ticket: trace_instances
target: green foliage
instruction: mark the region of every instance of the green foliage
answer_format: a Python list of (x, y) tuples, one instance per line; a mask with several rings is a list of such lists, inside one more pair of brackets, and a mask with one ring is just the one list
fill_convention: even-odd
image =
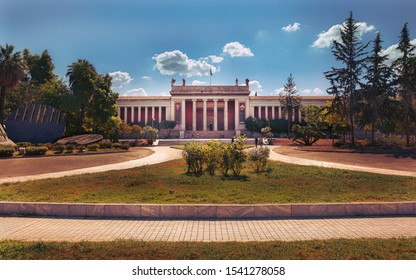
[(14, 52), (14, 46), (5, 44), (7, 45), (4, 47), (0, 45), (0, 124), (4, 125), (5, 115), (5, 105), (6, 97), (9, 91), (14, 88), (18, 85), (19, 81), (23, 79), (26, 73), (27, 66), (23, 59), (20, 52)]
[(68, 143), (67, 145), (66, 143), (66, 151), (69, 153), (74, 153), (72, 152), (76, 149), (76, 145), (72, 143)]
[(205, 161), (206, 167), (207, 172), (211, 175), (214, 175), (216, 170), (220, 167), (221, 161), (221, 153), (223, 149), (223, 145), (222, 142), (213, 140), (212, 141), (208, 141), (206, 146), (203, 147)]
[(280, 135), (280, 134), (286, 132), (287, 134), (288, 120), (282, 119), (276, 119), (274, 120), (270, 120), (270, 127), (272, 132), (277, 134)]
[(141, 132), (141, 135), (142, 133), (144, 139), (147, 139), (149, 145), (152, 145), (155, 140), (156, 140), (158, 136), (159, 130), (150, 126), (145, 126)]
[(13, 156), (14, 151), (15, 151), (14, 147), (10, 146), (0, 146), (0, 157), (9, 157)]
[(44, 146), (39, 146), (41, 147), (28, 147), (26, 148), (26, 152), (25, 154), (29, 156), (38, 155), (45, 155), (48, 150), (48, 148)]
[(107, 140), (101, 140), (98, 144), (101, 149), (111, 149), (113, 147), (113, 143), (111, 141)]
[(30, 142), (19, 142), (15, 144), (18, 146), (16, 147), (28, 147), (32, 145), (32, 143)]
[(57, 153), (63, 153), (65, 150), (66, 149), (65, 145), (59, 144), (55, 144), (52, 148), (52, 150), (56, 152)]
[(255, 132), (260, 132), (262, 128), (266, 126), (267, 124), (268, 123), (264, 120), (258, 119), (251, 116), (249, 116), (245, 121), (245, 125), (246, 129), (252, 133)]
[(298, 90), (297, 89), (292, 75), (290, 72), (290, 74), (285, 85), (284, 84), (284, 89), (279, 95), (279, 100), (282, 105), (282, 107), (283, 111), (287, 113), (288, 119), (287, 133), (289, 136), (290, 132), (291, 124), (293, 114), (295, 110), (301, 106), (301, 97), (297, 96), (296, 94)]
[(260, 148), (255, 148), (251, 149), (248, 153), (248, 159), (251, 161), (254, 172), (259, 173), (266, 171), (267, 161), (269, 157), (270, 151), (267, 147), (258, 147)]
[(227, 149), (229, 164), (229, 168), (232, 172), (234, 176), (238, 176), (240, 175), (243, 168), (243, 165), (247, 158), (247, 154), (244, 151), (245, 147), (244, 144), (246, 139), (242, 136), (240, 136), (234, 142), (227, 145)]
[(129, 150), (130, 146), (129, 144), (125, 144), (125, 143), (121, 145), (121, 149), (124, 150)]
[(137, 125), (133, 125), (130, 130), (130, 134), (133, 138), (137, 140), (141, 135), (143, 130), (143, 128), (141, 126)]
[(91, 144), (87, 145), (87, 150), (90, 151), (98, 151), (96, 150), (100, 147), (99, 145), (94, 143), (95, 144)]
[(203, 147), (201, 143), (197, 142), (186, 142), (185, 145), (184, 149), (182, 153), (182, 157), (185, 159), (187, 167), (187, 173), (193, 172), (196, 175), (201, 175), (203, 171), (203, 167), (205, 162), (205, 155)]
[(307, 146), (310, 146), (317, 142), (317, 141), (325, 136), (325, 135), (319, 128), (315, 123), (307, 123), (309, 124), (303, 126), (299, 125), (294, 125), (292, 129), (292, 131), (295, 135), (292, 141), (299, 144)]
[(121, 131), (122, 122), (120, 118), (115, 116), (111, 116), (107, 121), (102, 127), (101, 129), (103, 133), (104, 137), (109, 139), (112, 141), (118, 141)]

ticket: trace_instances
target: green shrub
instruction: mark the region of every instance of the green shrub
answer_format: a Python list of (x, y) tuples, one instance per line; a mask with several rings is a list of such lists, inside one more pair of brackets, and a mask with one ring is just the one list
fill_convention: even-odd
[(38, 155), (45, 155), (48, 150), (49, 149), (45, 146), (41, 146), (39, 147), (28, 147), (26, 148), (26, 152), (25, 154), (29, 156)]
[(121, 149), (125, 150), (129, 150), (130, 147), (129, 144), (122, 144), (121, 147)]
[(14, 151), (15, 151), (14, 147), (10, 146), (0, 146), (0, 157), (9, 157), (13, 156)]
[(98, 151), (96, 150), (100, 147), (99, 146), (98, 144), (90, 144), (88, 145), (87, 146), (87, 150), (90, 151)]
[(261, 147), (257, 148), (254, 148), (249, 151), (248, 154), (249, 159), (252, 163), (252, 167), (255, 172), (258, 173), (266, 171), (267, 161), (269, 157), (270, 151), (267, 147)]
[(76, 146), (75, 145), (70, 143), (71, 144), (67, 144), (66, 147), (67, 152), (72, 153), (76, 148)]
[(244, 151), (245, 145), (244, 147), (245, 137), (241, 136), (236, 139), (237, 140), (232, 143), (228, 144), (229, 160), (229, 168), (233, 173), (234, 176), (238, 176), (240, 175), (243, 168), (243, 165), (247, 158), (247, 154)]
[(103, 140), (98, 143), (98, 144), (101, 149), (111, 149), (113, 147), (113, 143), (111, 141), (107, 140)]
[(82, 153), (82, 151), (83, 153), (86, 149), (85, 145), (81, 145), (77, 146), (77, 151)]
[(310, 146), (317, 142), (317, 141), (325, 136), (325, 135), (319, 128), (315, 123), (309, 123), (308, 125), (302, 126), (297, 124), (293, 126), (292, 130), (295, 134), (294, 138), (291, 140), (295, 143), (300, 144), (306, 146)]
[(120, 143), (114, 143), (113, 146), (114, 149), (122, 149), (122, 144)]
[(216, 170), (220, 167), (221, 161), (221, 151), (223, 148), (223, 144), (219, 141), (211, 140), (213, 141), (208, 141), (206, 146), (203, 147), (204, 156), (205, 160), (206, 168), (207, 172), (211, 175), (214, 175)]
[(202, 144), (201, 144), (197, 142), (187, 142), (182, 153), (182, 155), (186, 162), (187, 166), (187, 173), (193, 172), (196, 175), (201, 175), (203, 171), (203, 169), (205, 158), (204, 152)]
[(65, 145), (59, 144), (57, 144), (53, 146), (52, 150), (56, 152), (57, 153), (63, 153), (66, 148)]
[(26, 147), (24, 148), (29, 147), (33, 144), (30, 142), (19, 142), (15, 144), (18, 146), (16, 147)]

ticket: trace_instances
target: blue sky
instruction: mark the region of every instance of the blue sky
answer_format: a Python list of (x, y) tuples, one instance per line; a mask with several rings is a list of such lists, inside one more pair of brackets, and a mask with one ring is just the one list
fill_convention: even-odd
[(41, 53), (45, 48), (50, 52), (58, 75), (64, 78), (68, 65), (80, 58), (89, 60), (96, 68), (99, 73), (112, 73), (114, 84), (114, 90), (123, 95), (165, 95), (169, 93), (171, 79), (175, 78), (179, 82), (184, 77), (188, 84), (209, 84), (209, 71), (213, 71), (212, 84), (233, 85), (237, 77), (242, 83), (248, 77), (251, 81), (251, 89), (261, 95), (275, 95), (284, 85), (289, 74), (293, 73), (300, 95), (325, 95), (328, 83), (322, 73), (337, 65), (332, 56), (330, 46), (331, 40), (337, 38), (340, 24), (348, 17), (349, 11), (353, 11), (355, 19), (360, 22), (360, 31), (364, 42), (374, 39), (377, 31), (381, 32), (385, 52), (393, 57), (398, 54), (393, 50), (404, 23), (408, 21), (412, 42), (416, 44), (416, 2), (412, 0), (380, 1), (372, 0), (329, 1), (325, 0), (304, 1), (296, 0), (257, 0), (253, 1), (219, 0), (202, 1), (180, 0), (151, 0), (145, 1), (121, 0), (117, 1), (103, 0), (98, 1), (76, 0), (0, 0), (0, 45), (13, 44), (18, 51), (27, 48), (33, 53)]

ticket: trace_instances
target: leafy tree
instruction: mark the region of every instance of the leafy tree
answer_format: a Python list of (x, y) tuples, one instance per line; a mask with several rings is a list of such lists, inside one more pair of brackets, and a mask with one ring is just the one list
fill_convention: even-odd
[(106, 123), (103, 125), (102, 130), (103, 133), (105, 138), (107, 138), (114, 142), (118, 140), (121, 133), (121, 128), (122, 122), (120, 118), (115, 116), (112, 116), (112, 117), (108, 119)]
[(360, 83), (360, 79), (362, 74), (366, 59), (366, 49), (369, 43), (365, 44), (361, 44), (358, 32), (359, 25), (353, 18), (352, 12), (350, 12), (349, 18), (343, 23), (340, 31), (341, 35), (341, 42), (333, 41), (332, 52), (336, 60), (342, 63), (344, 67), (340, 68), (331, 67), (333, 69), (324, 73), (325, 77), (330, 81), (331, 87), (327, 91), (329, 94), (334, 95), (336, 100), (334, 104), (339, 106), (333, 108), (341, 111), (341, 115), (346, 117), (349, 123), (351, 130), (351, 143), (354, 147), (355, 143), (354, 128), (355, 128), (354, 117), (358, 101), (357, 91)]
[(206, 169), (209, 175), (215, 175), (215, 172), (220, 166), (222, 158), (221, 155), (221, 151), (223, 148), (223, 143), (219, 141), (213, 140), (212, 141), (208, 141), (206, 146), (203, 147), (204, 155), (204, 160), (206, 165)]
[[(108, 74), (104, 75), (99, 75), (93, 65), (86, 60), (79, 60), (69, 66), (67, 74), (66, 74), (69, 79), (69, 85), (71, 94), (71, 98), (68, 102), (72, 108), (70, 111), (74, 112), (74, 118), (77, 124), (76, 133), (82, 133), (88, 130), (96, 132), (101, 132), (100, 127), (110, 118), (116, 114), (116, 107), (115, 105), (118, 95), (111, 91), (111, 78)], [(90, 122), (88, 126), (83, 126), (89, 118)]]
[(142, 134), (143, 128), (141, 126), (137, 125), (133, 125), (131, 128), (130, 133), (133, 138), (137, 140), (140, 135)]
[(273, 120), (270, 120), (270, 126), (271, 130), (273, 133), (277, 133), (280, 138), (280, 134), (284, 132), (287, 132), (288, 122), (288, 120), (282, 119), (277, 119)]
[(263, 121), (259, 119), (255, 118), (251, 116), (250, 116), (245, 119), (245, 126), (248, 131), (252, 133), (250, 134), (253, 135), (253, 132), (260, 132), (260, 131), (263, 126)]
[(174, 121), (165, 120), (160, 123), (160, 128), (162, 129), (166, 129), (168, 130), (168, 134), (166, 138), (169, 138), (171, 133), (172, 132), (170, 131), (176, 127), (176, 122)]
[(393, 65), (398, 74), (399, 90), (400, 103), (402, 114), (402, 122), (404, 126), (406, 137), (406, 145), (410, 147), (410, 132), (411, 126), (414, 122), (416, 118), (415, 113), (413, 101), (413, 95), (415, 90), (416, 74), (416, 69), (412, 63), (414, 56), (413, 51), (415, 50), (416, 46), (412, 45), (410, 41), (409, 32), (406, 22), (401, 32), (399, 43), (397, 49), (401, 52), (401, 56), (393, 62)]
[(375, 132), (377, 123), (387, 121), (387, 116), (392, 107), (392, 98), (395, 94), (396, 87), (394, 86), (395, 82), (395, 76), (392, 68), (386, 66), (387, 55), (381, 55), (382, 48), (381, 44), (382, 42), (380, 34), (379, 32), (373, 42), (372, 54), (369, 58), (369, 64), (367, 68), (367, 74), (363, 77), (367, 80), (367, 84), (363, 85), (362, 96), (360, 103), (361, 114), (359, 121), (362, 128), (366, 125), (371, 125), (371, 142), (375, 144)]
[(247, 154), (244, 152), (245, 146), (244, 148), (245, 139), (243, 136), (239, 136), (234, 142), (227, 145), (228, 146), (229, 160), (229, 168), (233, 173), (234, 176), (238, 176), (240, 175), (243, 168), (243, 165), (247, 158)]
[(295, 135), (292, 141), (299, 144), (306, 146), (310, 146), (317, 142), (317, 141), (325, 136), (325, 135), (319, 128), (315, 123), (309, 123), (303, 126), (297, 124), (293, 126), (292, 131), (293, 131)]
[(141, 133), (145, 139), (147, 139), (149, 145), (152, 145), (155, 140), (156, 140), (158, 136), (159, 130), (150, 126), (145, 126), (141, 132)]
[(198, 142), (186, 142), (182, 153), (182, 157), (185, 159), (187, 166), (187, 173), (193, 172), (196, 175), (201, 175), (203, 171), (203, 168), (205, 160), (205, 155), (202, 144)]
[(53, 72), (55, 67), (53, 63), (52, 64), (52, 59), (48, 52), (48, 50), (44, 50), (41, 55), (36, 54), (32, 55), (28, 49), (23, 50), (23, 57), (27, 65), (29, 70), (27, 79), (31, 84), (36, 85), (40, 85), (45, 83), (56, 77)]
[(252, 169), (253, 167), (254, 172), (259, 173), (266, 171), (267, 161), (269, 157), (270, 151), (267, 147), (258, 147), (260, 148), (255, 148), (251, 149), (248, 153), (248, 157), (252, 164)]
[(27, 67), (22, 57), (20, 52), (13, 53), (15, 46), (6, 44), (6, 47), (0, 46), (0, 124), (4, 124), (5, 116), (5, 102), (8, 91), (13, 88), (17, 86), (19, 82), (25, 75)]
[(283, 111), (287, 114), (288, 118), (287, 134), (289, 135), (290, 133), (292, 117), (294, 112), (296, 108), (300, 108), (301, 101), (300, 97), (296, 95), (297, 91), (296, 85), (293, 78), (292, 74), (290, 74), (287, 80), (287, 82), (284, 86), (284, 90), (279, 94), (279, 99), (282, 106)]

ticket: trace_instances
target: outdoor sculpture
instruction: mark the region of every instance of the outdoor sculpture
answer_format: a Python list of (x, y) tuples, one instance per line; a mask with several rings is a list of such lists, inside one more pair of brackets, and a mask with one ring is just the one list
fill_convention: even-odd
[(13, 111), (7, 120), (6, 125), (8, 136), (15, 142), (30, 142), (35, 144), (42, 143), (51, 143), (62, 137), (65, 131), (65, 121), (62, 113), (58, 110), (48, 105), (38, 104), (31, 104)]

